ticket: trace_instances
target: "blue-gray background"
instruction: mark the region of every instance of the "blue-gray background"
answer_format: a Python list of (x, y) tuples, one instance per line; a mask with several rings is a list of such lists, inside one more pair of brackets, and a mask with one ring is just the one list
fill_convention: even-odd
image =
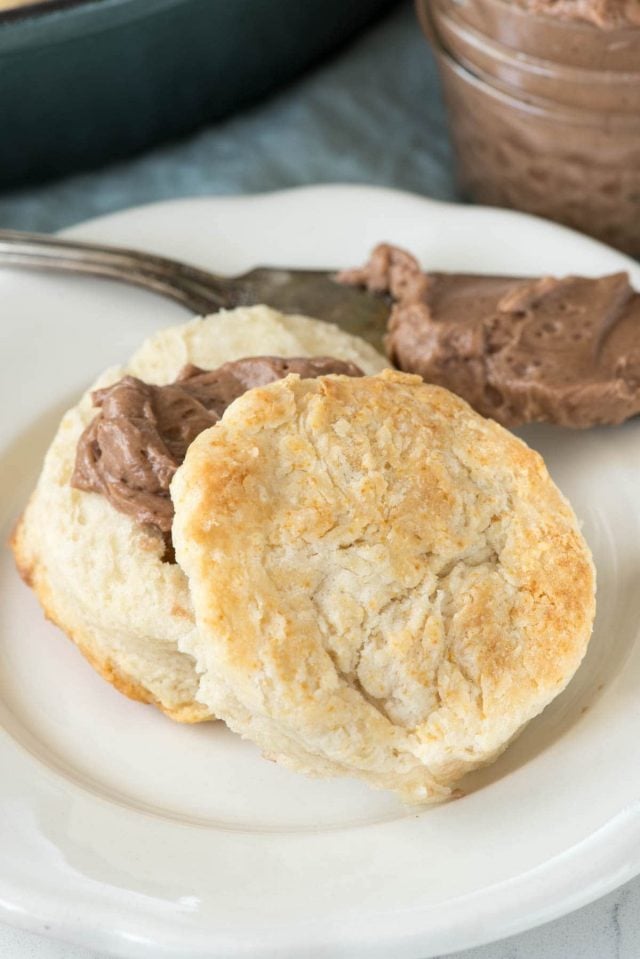
[(451, 155), (434, 62), (410, 6), (404, 4), (331, 60), (253, 109), (206, 129), (189, 139), (161, 147), (133, 160), (50, 184), (0, 195), (0, 227), (50, 231), (113, 210), (171, 197), (258, 192), (316, 182), (364, 182), (393, 186), (443, 199), (456, 199)]
[[(442, 199), (459, 200), (454, 180), (452, 156), (434, 63), (409, 6), (405, 4), (330, 61), (255, 108), (202, 131), (187, 140), (164, 146), (130, 161), (54, 183), (0, 195), (0, 226), (31, 230), (52, 231), (93, 216), (170, 197), (258, 192), (316, 182), (363, 182), (393, 186)], [(496, 944), (458, 954), (458, 959), (638, 959), (640, 955), (640, 883), (639, 879), (593, 905), (545, 927)], [(97, 959), (98, 953), (63, 945), (0, 926), (0, 959)]]

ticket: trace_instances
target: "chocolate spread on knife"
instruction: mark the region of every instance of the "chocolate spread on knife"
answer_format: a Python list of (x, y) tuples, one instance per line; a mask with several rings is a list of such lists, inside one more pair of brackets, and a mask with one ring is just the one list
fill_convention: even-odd
[(217, 422), (231, 403), (251, 388), (265, 385), (294, 373), (304, 378), (314, 378), (329, 374), (363, 376), (362, 370), (354, 364), (327, 357), (291, 358), (260, 356), (229, 362), (212, 371), (204, 371), (194, 366), (186, 366), (173, 384), (161, 386), (147, 384), (132, 376), (126, 376), (112, 386), (92, 392), (93, 404), (101, 409), (79, 438), (71, 485), (79, 489), (103, 494), (117, 510), (130, 516), (139, 524), (150, 524), (165, 534), (170, 534), (174, 511), (169, 492), (171, 479), (184, 459), (187, 449), (197, 435)]
[(477, 411), (509, 427), (539, 420), (574, 427), (619, 423), (640, 412), (640, 296), (631, 288), (626, 272), (594, 279), (578, 277), (529, 279), (446, 273), (422, 273), (416, 260), (408, 253), (386, 244), (376, 247), (367, 266), (340, 275), (342, 282), (363, 284), (373, 291), (390, 293), (396, 302), (391, 314), (386, 341), (388, 356), (402, 370), (420, 374), (426, 381), (446, 387), (466, 399)]

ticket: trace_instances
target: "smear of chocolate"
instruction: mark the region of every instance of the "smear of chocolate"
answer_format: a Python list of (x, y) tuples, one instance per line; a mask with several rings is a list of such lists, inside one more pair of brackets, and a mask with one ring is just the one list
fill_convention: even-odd
[(355, 364), (327, 357), (287, 358), (260, 356), (229, 362), (212, 371), (205, 371), (193, 366), (185, 367), (173, 384), (161, 386), (151, 385), (129, 375), (111, 386), (92, 393), (93, 404), (101, 410), (86, 428), (79, 439), (71, 485), (82, 490), (102, 493), (118, 511), (134, 518), (137, 523), (155, 526), (166, 536), (168, 548), (167, 559), (171, 558), (169, 537), (174, 511), (168, 488), (174, 474), (183, 461), (189, 446), (198, 434), (217, 423), (231, 403), (251, 388), (265, 385), (293, 373), (309, 379), (328, 374), (362, 376), (363, 372)]
[(366, 266), (340, 275), (343, 282), (360, 284), (379, 292), (389, 292), (396, 301), (389, 320), (386, 348), (391, 361), (402, 370), (419, 374), (427, 381), (446, 387), (466, 399), (477, 411), (510, 427), (539, 420), (575, 427), (616, 424), (640, 412), (640, 295), (631, 288), (626, 272), (601, 277), (523, 278), (435, 272), (423, 273), (414, 257), (404, 251), (384, 243), (376, 248)]

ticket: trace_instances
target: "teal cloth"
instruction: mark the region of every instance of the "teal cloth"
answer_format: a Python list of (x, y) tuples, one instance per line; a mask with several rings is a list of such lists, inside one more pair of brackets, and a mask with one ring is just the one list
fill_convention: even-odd
[(203, 130), (190, 138), (158, 148), (130, 161), (44, 185), (0, 194), (0, 223), (1, 227), (50, 232), (107, 212), (169, 198), (199, 195), (253, 193), (317, 182), (361, 182), (392, 186), (443, 199), (456, 199), (451, 152), (434, 60), (410, 5), (404, 4), (331, 60), (256, 107)]

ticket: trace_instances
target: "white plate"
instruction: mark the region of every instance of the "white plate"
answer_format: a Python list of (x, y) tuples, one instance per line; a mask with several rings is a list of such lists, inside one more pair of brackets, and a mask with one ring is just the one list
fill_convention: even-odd
[[(586, 661), (568, 689), (495, 765), (465, 781), (465, 799), (419, 812), (354, 781), (312, 782), (260, 759), (256, 750), (218, 726), (188, 727), (173, 724), (154, 709), (127, 701), (99, 678), (60, 632), (44, 622), (34, 597), (18, 579), (5, 549), (0, 574), (0, 919), (122, 956), (185, 959), (301, 956), (425, 957), (502, 937), (558, 916), (604, 893), (640, 871), (640, 649), (635, 642), (640, 618), (640, 421), (618, 428), (572, 432), (546, 426), (522, 432), (545, 455), (552, 474), (573, 503), (595, 555), (599, 581), (598, 622)], [(628, 268), (640, 285), (640, 268), (620, 255), (569, 231), (536, 219), (503, 211), (444, 205), (387, 190), (353, 187), (322, 187), (257, 197), (178, 201), (120, 213), (70, 231), (71, 235), (146, 248), (231, 273), (262, 263), (325, 267), (358, 264), (381, 238), (404, 244), (434, 268), (515, 273), (596, 273)], [(60, 412), (102, 367), (126, 357), (155, 327), (188, 318), (176, 307), (136, 290), (90, 281), (1, 272), (2, 331), (0, 496), (7, 534), (31, 487)]]

